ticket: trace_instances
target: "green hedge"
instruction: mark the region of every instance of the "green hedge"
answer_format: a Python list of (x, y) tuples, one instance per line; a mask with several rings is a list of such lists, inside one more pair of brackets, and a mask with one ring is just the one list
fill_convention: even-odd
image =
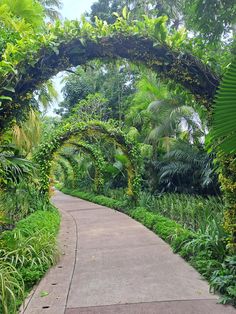
[(56, 261), (59, 255), (58, 253), (56, 237), (59, 229), (60, 221), (60, 216), (57, 210), (56, 209), (48, 211), (38, 211), (17, 223), (15, 228), (11, 231), (5, 231), (0, 236), (0, 263), (2, 267), (0, 269), (0, 278), (4, 284), (0, 285), (0, 313), (15, 313), (17, 306), (22, 303), (26, 294), (39, 280), (45, 273)]
[(184, 244), (195, 238), (195, 234), (187, 229), (184, 228), (179, 224), (174, 221), (163, 216), (159, 214), (147, 211), (147, 209), (143, 208), (137, 208), (130, 211), (129, 214), (131, 217), (140, 222), (148, 228), (160, 236), (164, 240), (170, 244), (175, 252), (180, 252)]
[(95, 195), (94, 193), (81, 191), (68, 189), (69, 188), (61, 188), (63, 189), (59, 189), (64, 193), (73, 196), (81, 198), (85, 200), (100, 204), (101, 205), (116, 209), (116, 210), (123, 211), (124, 211), (124, 208), (126, 208), (127, 204), (128, 203), (117, 200), (112, 199), (112, 198), (101, 195)]

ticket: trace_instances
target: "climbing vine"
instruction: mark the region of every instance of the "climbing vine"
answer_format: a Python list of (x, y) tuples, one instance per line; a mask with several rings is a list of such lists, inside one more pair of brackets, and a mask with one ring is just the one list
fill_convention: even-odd
[(71, 165), (69, 161), (65, 158), (57, 158), (56, 160), (56, 164), (61, 168), (63, 175), (63, 181), (67, 187), (72, 187), (72, 183), (74, 175), (73, 167)]
[(125, 58), (134, 63), (143, 64), (157, 73), (164, 78), (171, 79), (187, 88), (199, 100), (209, 109), (220, 79), (210, 68), (195, 57), (185, 51), (181, 51), (181, 47), (187, 39), (186, 35), (183, 31), (167, 32), (166, 17), (159, 17), (153, 20), (146, 17), (139, 21), (129, 20), (126, 14), (117, 18), (116, 23), (109, 25), (97, 18), (95, 26), (84, 19), (80, 21), (67, 21), (63, 23), (59, 22), (49, 28), (46, 33), (40, 35), (36, 33), (29, 37), (22, 37), (14, 43), (7, 45), (0, 62), (0, 85), (1, 105), (0, 132), (16, 120), (20, 120), (29, 109), (29, 104), (33, 92), (43, 83), (59, 72), (85, 63), (93, 59), (110, 59)]
[[(49, 180), (52, 161), (55, 153), (60, 147), (70, 139), (76, 136), (83, 138), (85, 136), (94, 136), (98, 135), (113, 143), (122, 150), (127, 159), (126, 167), (128, 176), (128, 182), (127, 195), (133, 198), (137, 197), (140, 188), (139, 159), (140, 155), (138, 145), (133, 141), (120, 129), (108, 123), (94, 120), (83, 122), (70, 122), (68, 119), (64, 124), (59, 126), (53, 134), (51, 134), (48, 140), (41, 144), (34, 156), (35, 162), (39, 165), (40, 177), (40, 188), (42, 193), (47, 193), (49, 186)], [(103, 160), (97, 150), (93, 148), (93, 155), (97, 163), (97, 168), (100, 174), (103, 170), (104, 165)], [(104, 183), (100, 176), (96, 184), (99, 187)], [(89, 150), (90, 146), (84, 144), (84, 149)]]
[[(104, 176), (103, 176), (105, 169), (105, 161), (101, 152), (99, 149), (97, 149), (95, 145), (91, 145), (82, 141), (75, 141), (69, 143), (77, 148), (78, 149), (73, 152), (75, 153), (79, 151), (81, 151), (86, 154), (87, 154), (92, 158), (95, 168), (94, 188), (95, 192), (100, 193), (103, 191), (104, 181)], [(73, 186), (76, 187), (75, 185), (77, 181), (76, 176), (78, 172), (78, 161), (72, 156), (74, 155), (66, 154), (61, 154), (59, 155), (65, 158), (66, 158), (71, 165), (74, 171), (74, 179)]]
[[(69, 186), (66, 182), (66, 186), (70, 187), (71, 188), (76, 188), (76, 184), (78, 180), (78, 175), (79, 171), (78, 162), (73, 155), (72, 155), (65, 153), (59, 153), (59, 160), (60, 162), (60, 158), (65, 159), (70, 165), (72, 169), (73, 173), (73, 178), (69, 184)], [(57, 168), (53, 167), (53, 174), (56, 175), (58, 174)], [(65, 183), (65, 180), (64, 181)]]
[[(142, 64), (156, 72), (161, 78), (172, 80), (190, 91), (202, 105), (203, 104), (209, 112), (220, 80), (218, 76), (210, 67), (188, 52), (187, 45), (188, 40), (185, 32), (181, 31), (168, 32), (166, 25), (167, 17), (149, 18), (144, 16), (142, 20), (129, 20), (127, 11), (123, 11), (122, 16), (118, 16), (116, 22), (109, 24), (96, 18), (95, 25), (91, 24), (84, 18), (80, 21), (67, 21), (63, 23), (59, 21), (42, 33), (33, 32), (31, 36), (16, 36), (16, 40), (6, 45), (0, 60), (0, 104), (1, 108), (0, 125), (0, 133), (13, 123), (22, 119), (29, 109), (32, 94), (40, 85), (59, 72), (75, 66), (82, 65), (93, 59), (114, 59), (125, 58), (136, 64)], [(129, 192), (131, 196), (137, 188), (138, 182), (131, 166), (127, 166), (129, 178), (132, 182), (132, 188), (129, 180)], [(48, 175), (51, 164), (42, 164), (44, 172)], [(56, 146), (58, 140), (53, 139)], [(46, 186), (45, 180), (43, 189)]]

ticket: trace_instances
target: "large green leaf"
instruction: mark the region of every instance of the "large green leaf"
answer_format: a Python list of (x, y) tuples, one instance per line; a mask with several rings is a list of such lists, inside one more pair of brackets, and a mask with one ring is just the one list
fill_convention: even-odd
[(223, 79), (221, 83), (217, 94), (213, 111), (213, 129), (212, 134), (213, 140), (218, 142), (221, 151), (225, 153), (230, 153), (234, 154), (236, 151), (236, 57), (231, 64)]

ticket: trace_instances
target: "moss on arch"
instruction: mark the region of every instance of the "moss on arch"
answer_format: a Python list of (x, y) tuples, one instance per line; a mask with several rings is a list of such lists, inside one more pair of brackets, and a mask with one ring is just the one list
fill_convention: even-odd
[[(96, 26), (84, 21), (66, 21), (64, 26), (59, 22), (51, 28), (47, 35), (36, 36), (21, 44), (20, 50), (17, 54), (18, 58), (14, 61), (14, 54), (8, 53), (4, 58), (4, 62), (9, 63), (9, 67), (3, 67), (0, 77), (0, 94), (3, 98), (1, 100), (0, 133), (13, 122), (21, 119), (24, 112), (30, 109), (29, 103), (32, 93), (50, 78), (60, 72), (76, 66), (85, 64), (91, 60), (98, 59), (102, 60), (127, 59), (134, 63), (143, 65), (151, 69), (164, 79), (172, 80), (186, 88), (200, 101), (209, 109), (212, 103), (220, 78), (205, 64), (200, 60), (186, 51), (181, 50), (181, 46), (175, 48), (175, 35), (167, 34), (163, 40), (156, 31), (156, 24), (162, 23), (160, 19), (151, 19), (144, 17), (143, 21), (126, 21), (119, 18), (114, 25), (107, 25), (101, 21)], [(19, 49), (16, 44), (16, 50)]]
[[(34, 156), (34, 161), (38, 164), (40, 173), (40, 189), (42, 193), (47, 193), (49, 186), (49, 180), (51, 165), (55, 152), (65, 143), (72, 138), (76, 136), (94, 136), (98, 135), (113, 143), (119, 147), (127, 158), (126, 169), (127, 169), (128, 179), (127, 195), (136, 200), (140, 187), (139, 162), (140, 153), (139, 152), (138, 144), (130, 140), (122, 130), (106, 122), (92, 120), (85, 122), (73, 122), (67, 121), (63, 124), (59, 126), (46, 142), (42, 143)], [(97, 153), (95, 154), (97, 159)]]

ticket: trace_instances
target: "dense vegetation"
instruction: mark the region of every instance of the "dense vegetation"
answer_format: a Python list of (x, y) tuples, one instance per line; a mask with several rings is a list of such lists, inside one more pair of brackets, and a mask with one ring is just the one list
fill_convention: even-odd
[[(98, 0), (80, 21), (60, 21), (60, 1), (15, 0), (0, 0), (0, 225), (0, 313), (14, 313), (28, 290), (56, 260), (56, 235), (59, 225), (59, 215), (50, 205), (51, 185), (57, 182), (64, 191), (119, 210), (127, 209), (127, 213), (158, 234), (210, 281), (213, 290), (222, 292), (222, 302), (236, 305), (236, 183), (235, 142), (235, 22), (236, 6), (234, 1), (215, 2), (214, 6), (203, 0), (154, 1)], [(52, 76), (64, 70), (63, 99), (55, 110), (57, 117), (46, 116), (47, 106), (58, 101), (58, 94), (53, 85)]]

